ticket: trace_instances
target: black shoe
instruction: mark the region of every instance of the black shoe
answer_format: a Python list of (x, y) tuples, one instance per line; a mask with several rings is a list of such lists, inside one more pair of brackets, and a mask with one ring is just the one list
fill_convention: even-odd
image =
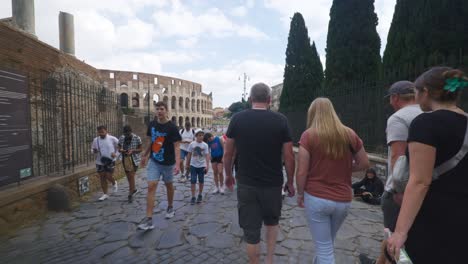
[(196, 203), (196, 199), (197, 198), (193, 197), (191, 199), (191, 205), (194, 205)]
[(132, 195), (128, 195), (128, 203), (132, 203), (133, 201), (133, 196)]
[[(199, 194), (196, 202), (199, 204), (200, 203), (201, 203), (203, 198), (201, 194)], [(192, 199), (194, 199), (193, 197)]]

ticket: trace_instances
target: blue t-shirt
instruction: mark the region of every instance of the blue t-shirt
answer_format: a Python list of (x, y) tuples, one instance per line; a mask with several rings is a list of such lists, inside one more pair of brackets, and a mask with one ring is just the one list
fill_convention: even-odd
[(214, 158), (222, 157), (224, 152), (221, 144), (220, 139), (219, 137), (215, 137), (213, 141), (209, 142), (208, 143), (209, 146), (211, 151), (211, 157)]

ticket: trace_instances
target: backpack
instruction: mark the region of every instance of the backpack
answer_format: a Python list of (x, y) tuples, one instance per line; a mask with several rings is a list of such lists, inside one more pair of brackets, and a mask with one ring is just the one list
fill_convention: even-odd
[[(403, 193), (405, 189), (409, 179), (409, 162), (407, 157), (404, 155), (399, 157), (395, 163), (393, 170), (393, 176), (394, 190), (398, 193)], [(466, 129), (465, 134), (464, 140), (462, 146), (459, 151), (455, 156), (434, 168), (432, 177), (432, 181), (437, 180), (440, 176), (456, 167), (459, 163), (465, 156), (468, 152), (468, 124)]]

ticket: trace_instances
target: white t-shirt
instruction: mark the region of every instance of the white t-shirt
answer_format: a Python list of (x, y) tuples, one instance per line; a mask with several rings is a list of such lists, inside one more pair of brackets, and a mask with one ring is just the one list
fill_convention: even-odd
[(114, 160), (116, 159), (112, 157), (112, 153), (118, 154), (118, 139), (115, 137), (108, 134), (104, 139), (97, 137), (93, 140), (92, 147), (92, 149), (97, 149), (98, 151), (96, 157), (96, 164), (99, 165), (103, 165), (101, 161), (101, 157), (106, 157), (111, 158)]
[(181, 135), (182, 141), (189, 141), (190, 143), (181, 143), (180, 145), (180, 149), (185, 150), (183, 151), (188, 151), (188, 148), (191, 142), (195, 141), (194, 140), (194, 130), (192, 129), (188, 130), (184, 129), (179, 131), (180, 135)]
[(191, 143), (190, 143), (188, 148), (188, 152), (192, 154), (191, 157), (190, 165), (194, 167), (199, 168), (207, 167), (206, 161), (206, 157), (209, 153), (209, 149), (208, 145), (204, 142), (199, 143), (195, 141)]
[(387, 130), (386, 128), (388, 150), (388, 165), (387, 172), (388, 170), (388, 175), (385, 187), (385, 191), (391, 191), (393, 188), (392, 170), (391, 165), (391, 160), (392, 152), (390, 147), (390, 143), (397, 141), (402, 141), (406, 142), (408, 138), (409, 128), (412, 122), (418, 115), (422, 113), (419, 105), (415, 104), (416, 105), (410, 105), (403, 108), (394, 113), (387, 121)]

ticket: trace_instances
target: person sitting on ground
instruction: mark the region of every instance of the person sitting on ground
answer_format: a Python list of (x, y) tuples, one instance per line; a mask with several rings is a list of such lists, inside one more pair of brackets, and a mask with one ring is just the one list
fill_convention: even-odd
[[(209, 148), (207, 143), (203, 142), (204, 134), (203, 130), (199, 130), (195, 133), (196, 141), (190, 143), (187, 150), (188, 150), (186, 165), (187, 171), (190, 167), (191, 179), (191, 191), (192, 195), (191, 204), (200, 203), (202, 202), (202, 195), (204, 183), (204, 175), (208, 172), (209, 158)], [(197, 178), (199, 183), (199, 191), (197, 200), (195, 197)]]
[(376, 172), (373, 168), (369, 168), (366, 172), (365, 178), (360, 181), (352, 184), (355, 198), (357, 196), (361, 197), (363, 201), (367, 203), (376, 205), (380, 204), (380, 198), (384, 190), (384, 186), (382, 181), (378, 178)]

